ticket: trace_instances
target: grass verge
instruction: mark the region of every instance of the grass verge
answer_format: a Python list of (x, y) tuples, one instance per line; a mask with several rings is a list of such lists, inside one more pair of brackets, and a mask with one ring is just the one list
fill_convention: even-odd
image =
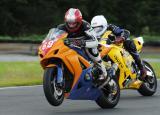
[(42, 68), (40, 66), (39, 62), (0, 62), (0, 87), (12, 86), (16, 86), (31, 85), (35, 85), (42, 84), (42, 80), (43, 72)]
[(159, 53), (155, 54), (157, 53), (152, 54), (148, 54), (142, 53), (144, 54), (140, 54), (141, 58), (149, 58), (156, 59), (160, 59), (160, 54)]
[[(0, 87), (12, 86), (16, 86), (33, 85), (37, 85), (42, 84), (42, 80), (43, 72), (42, 68), (40, 66), (39, 62), (0, 62)], [(160, 78), (160, 62), (150, 62), (150, 63), (155, 71), (158, 78)]]
[(30, 40), (37, 41), (35, 40), (39, 41), (43, 40), (45, 38), (46, 34), (41, 35), (35, 34), (32, 35), (24, 36), (25, 35), (16, 37), (6, 36), (0, 36), (0, 40)]
[(157, 78), (159, 78), (160, 80), (160, 62), (149, 62), (153, 68), (156, 74)]

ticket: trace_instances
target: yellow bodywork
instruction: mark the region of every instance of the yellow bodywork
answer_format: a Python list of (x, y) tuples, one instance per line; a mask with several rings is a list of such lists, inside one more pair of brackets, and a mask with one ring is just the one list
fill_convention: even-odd
[[(110, 49), (107, 55), (108, 55), (113, 62), (119, 65), (118, 66), (118, 67), (120, 71), (118, 76), (116, 77), (119, 77), (119, 85), (121, 89), (137, 89), (141, 86), (142, 82), (139, 80), (137, 80), (137, 76), (135, 72), (133, 71), (134, 69), (132, 65), (132, 64), (134, 61), (134, 60), (130, 54), (123, 48), (123, 43), (118, 45), (112, 44), (106, 47), (109, 49)], [(133, 39), (134, 42), (139, 53), (141, 50), (143, 45), (142, 40), (144, 40), (140, 38), (137, 38)], [(106, 39), (107, 39), (109, 34), (111, 34), (111, 31), (107, 31), (102, 37), (101, 44), (103, 44), (103, 47), (106, 43)], [(105, 55), (102, 49), (101, 55)]]

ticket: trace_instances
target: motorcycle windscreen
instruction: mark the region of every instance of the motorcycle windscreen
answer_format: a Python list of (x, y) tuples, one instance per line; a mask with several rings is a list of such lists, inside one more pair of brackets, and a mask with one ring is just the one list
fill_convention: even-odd
[(54, 40), (62, 38), (66, 38), (68, 34), (66, 34), (68, 33), (64, 31), (57, 28), (54, 28), (50, 29), (50, 30), (46, 37), (44, 41), (47, 40)]
[(50, 30), (46, 37), (43, 41), (39, 49), (40, 50), (40, 54), (43, 54), (44, 55), (51, 49), (55, 42), (61, 39), (63, 39), (67, 37), (68, 33), (62, 30), (55, 28), (51, 29)]

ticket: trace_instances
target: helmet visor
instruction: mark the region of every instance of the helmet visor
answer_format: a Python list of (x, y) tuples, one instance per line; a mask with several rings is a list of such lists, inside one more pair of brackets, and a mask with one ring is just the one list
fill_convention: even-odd
[(101, 26), (97, 26), (99, 27), (93, 27), (94, 30), (97, 34), (101, 32), (102, 30), (103, 32), (103, 27)]
[(69, 28), (75, 28), (77, 26), (77, 22), (69, 22), (67, 23)]

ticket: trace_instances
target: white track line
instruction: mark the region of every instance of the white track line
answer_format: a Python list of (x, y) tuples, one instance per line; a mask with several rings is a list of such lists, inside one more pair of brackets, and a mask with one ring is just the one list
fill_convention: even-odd
[(8, 87), (4, 87), (0, 88), (0, 90), (11, 89), (17, 89), (30, 88), (37, 87), (41, 87), (43, 85), (36, 85), (32, 86), (20, 86)]

